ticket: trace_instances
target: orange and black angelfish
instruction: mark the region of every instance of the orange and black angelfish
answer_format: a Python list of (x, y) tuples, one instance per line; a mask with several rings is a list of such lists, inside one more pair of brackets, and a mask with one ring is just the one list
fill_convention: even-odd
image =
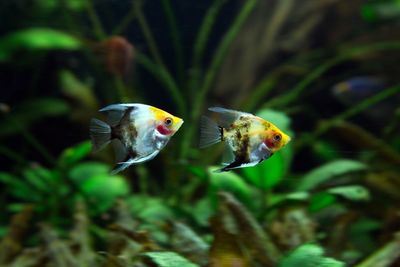
[(290, 141), (290, 137), (284, 133), (277, 127), (274, 124), (252, 114), (218, 107), (211, 107), (209, 110), (218, 114), (218, 120), (216, 122), (207, 117), (203, 116), (201, 120), (200, 139), (200, 147), (203, 148), (224, 140), (226, 146), (223, 163), (224, 167), (218, 171), (228, 171), (232, 169), (254, 166), (267, 159), (283, 147)]

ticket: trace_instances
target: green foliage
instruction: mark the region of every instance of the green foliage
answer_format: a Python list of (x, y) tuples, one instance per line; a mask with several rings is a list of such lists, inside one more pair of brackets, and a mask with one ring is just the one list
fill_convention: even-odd
[(10, 34), (0, 39), (0, 62), (10, 60), (15, 53), (22, 50), (31, 52), (43, 50), (75, 50), (80, 49), (82, 45), (80, 41), (74, 37), (66, 33), (52, 29), (46, 28), (31, 28), (18, 31)]
[(163, 221), (174, 218), (174, 214), (172, 210), (163, 199), (156, 197), (151, 197), (144, 195), (133, 195), (126, 199), (128, 204), (130, 212), (136, 217), (146, 222), (151, 222), (151, 223)]
[(324, 192), (320, 192), (322, 193), (318, 193), (312, 196), (309, 206), (309, 210), (312, 212), (316, 212), (333, 204), (336, 202), (336, 198), (334, 195)]
[(66, 101), (59, 99), (55, 98), (41, 97), (43, 98), (31, 99), (27, 100), (14, 107), (10, 113), (6, 114), (0, 118), (0, 127), (3, 131), (0, 131), (0, 137), (8, 136), (19, 132), (28, 128), (33, 124), (45, 118), (51, 117), (55, 117), (65, 115), (69, 112), (69, 107)]
[[(261, 189), (268, 189), (273, 187), (279, 183), (285, 176), (290, 166), (293, 155), (293, 148), (291, 142), (280, 151), (276, 153), (270, 158), (258, 165), (254, 167), (250, 168), (243, 168), (242, 171), (247, 180), (252, 184)], [(293, 139), (293, 132), (290, 128), (290, 118), (283, 113), (268, 109), (264, 109), (255, 114), (266, 120), (271, 122), (288, 135)]]
[(350, 185), (348, 186), (343, 186), (331, 188), (327, 190), (327, 192), (340, 196), (353, 201), (366, 201), (370, 200), (370, 195), (368, 189), (362, 186), (356, 185)]
[[(110, 167), (105, 164), (94, 162), (85, 162), (79, 164), (72, 168), (69, 174), (70, 179), (73, 181), (80, 191), (94, 203), (96, 203), (95, 207), (95, 211), (99, 213), (106, 211), (112, 206), (117, 198), (127, 195), (129, 192), (129, 186), (123, 176), (110, 175)], [(75, 151), (78, 153), (81, 151), (77, 150)]]
[(252, 196), (252, 191), (248, 184), (244, 181), (242, 177), (233, 172), (214, 172), (215, 168), (211, 167), (209, 169), (209, 195), (213, 203), (216, 203), (217, 199), (217, 192), (224, 191), (229, 192), (233, 194), (244, 203), (248, 205), (254, 204)]
[(302, 190), (305, 191), (313, 189), (319, 185), (332, 179), (338, 176), (354, 172), (366, 170), (366, 165), (358, 161), (345, 159), (341, 159), (327, 163), (311, 171), (303, 177), (299, 185), (298, 186), (298, 190)]
[(157, 266), (162, 267), (174, 267), (178, 266), (185, 267), (197, 267), (199, 266), (189, 261), (178, 254), (173, 252), (149, 252), (144, 254), (146, 256), (152, 259), (153, 262), (157, 264)]
[(79, 162), (87, 156), (89, 155), (92, 150), (92, 146), (91, 141), (88, 140), (69, 148), (65, 149), (62, 153), (59, 158), (59, 164), (63, 166), (69, 166)]
[(323, 256), (324, 250), (320, 247), (316, 245), (312, 244), (306, 244), (297, 248), (287, 256), (280, 262), (279, 267), (296, 267), (300, 266), (305, 267), (343, 267), (346, 265), (342, 262), (338, 261), (334, 259)]

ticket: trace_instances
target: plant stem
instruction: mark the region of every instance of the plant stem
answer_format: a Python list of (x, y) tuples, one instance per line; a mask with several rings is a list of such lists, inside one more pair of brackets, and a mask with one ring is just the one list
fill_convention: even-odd
[(276, 78), (273, 74), (268, 76), (257, 85), (254, 89), (251, 95), (240, 105), (242, 110), (251, 111), (252, 111), (258, 107), (260, 102), (264, 99), (265, 95), (273, 89), (277, 82)]
[(205, 77), (205, 80), (194, 100), (188, 129), (183, 137), (181, 149), (180, 154), (180, 158), (182, 159), (186, 158), (189, 150), (190, 145), (194, 135), (196, 127), (204, 102), (206, 96), (209, 90), (226, 55), (229, 49), (231, 44), (239, 32), (239, 31), (247, 18), (256, 5), (257, 0), (248, 0), (241, 9), (240, 12), (235, 19), (230, 28), (225, 35), (219, 45), (215, 53), (212, 61)]
[(381, 92), (374, 95), (364, 100), (353, 107), (347, 110), (336, 116), (332, 119), (325, 123), (316, 131), (315, 135), (319, 136), (324, 133), (334, 125), (338, 121), (346, 120), (355, 115), (365, 110), (371, 106), (378, 103), (385, 99), (398, 93), (400, 93), (400, 84), (391, 87), (386, 89)]
[(270, 101), (266, 103), (265, 107), (276, 107), (281, 108), (290, 104), (294, 101), (297, 100), (307, 87), (318, 78), (327, 71), (333, 67), (353, 57), (362, 55), (368, 53), (380, 51), (391, 50), (400, 50), (400, 42), (379, 42), (372, 44), (348, 49), (343, 52), (336, 57), (327, 61), (318, 67), (309, 74), (301, 81), (289, 92), (283, 95), (278, 96), (274, 98)]
[(215, 23), (218, 14), (220, 10), (227, 1), (228, 0), (216, 0), (207, 11), (197, 35), (194, 45), (192, 64), (194, 69), (201, 69), (201, 62), (207, 42), (208, 42), (210, 33)]
[(11, 119), (10, 118), (11, 123), (12, 123), (18, 128), (20, 133), (30, 145), (34, 148), (51, 164), (56, 165), (57, 163), (56, 159), (52, 156), (48, 150), (41, 144), (35, 136), (28, 131), (24, 129), (23, 128), (19, 123), (18, 121)]
[(101, 22), (93, 6), (92, 1), (90, 1), (90, 0), (86, 2), (86, 7), (89, 18), (93, 26), (94, 30), (94, 32), (98, 40), (101, 40), (105, 38), (106, 36), (106, 34), (102, 27)]
[(5, 157), (7, 157), (19, 163), (26, 163), (27, 161), (21, 156), (16, 152), (4, 146), (0, 146), (0, 154), (1, 154)]
[(156, 62), (157, 63), (164, 66), (164, 64), (161, 56), (158, 49), (157, 45), (146, 19), (143, 12), (142, 7), (142, 1), (134, 1), (134, 6), (135, 14), (138, 20), (139, 25), (143, 33), (153, 58)]
[(115, 87), (116, 89), (119, 101), (123, 102), (129, 102), (130, 99), (129, 98), (126, 86), (125, 85), (121, 76), (115, 75), (114, 78)]
[(140, 53), (137, 53), (137, 62), (141, 64), (144, 68), (163, 84), (170, 94), (173, 100), (177, 106), (180, 116), (185, 116), (186, 112), (186, 103), (175, 81), (170, 74), (166, 68), (162, 65), (158, 65), (152, 61), (144, 55)]
[(175, 52), (177, 68), (177, 74), (178, 80), (180, 85), (183, 86), (184, 80), (184, 62), (182, 42), (181, 36), (178, 29), (176, 18), (173, 11), (170, 0), (161, 0), (165, 15), (166, 15), (168, 26), (169, 24), (171, 38), (172, 40)]
[(136, 11), (134, 6), (132, 4), (132, 7), (128, 13), (114, 29), (113, 28), (112, 34), (115, 35), (119, 35), (123, 33), (131, 22), (133, 21), (136, 16)]

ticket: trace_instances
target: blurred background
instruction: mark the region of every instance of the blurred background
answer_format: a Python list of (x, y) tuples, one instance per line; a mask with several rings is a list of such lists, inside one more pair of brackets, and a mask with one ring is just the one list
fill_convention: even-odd
[[(4, 0), (0, 2), (0, 183), (0, 266), (150, 266), (175, 267), (198, 266), (239, 267), (266, 266), (348, 266), (369, 267), (400, 266), (400, 205), (400, 85), (398, 65), (400, 61), (400, 0), (301, 0), (206, 0), (200, 1), (140, 0)], [(113, 103), (143, 103), (155, 106), (184, 119), (185, 123), (155, 159), (132, 167), (117, 175), (109, 175), (115, 163), (110, 147), (94, 155), (90, 144), (88, 126), (91, 118), (104, 119), (98, 109)], [(203, 150), (198, 149), (199, 118), (211, 106), (219, 106), (253, 113), (275, 124), (292, 138), (291, 142), (271, 158), (256, 166), (223, 173), (212, 172), (220, 165), (223, 150), (220, 144)]]

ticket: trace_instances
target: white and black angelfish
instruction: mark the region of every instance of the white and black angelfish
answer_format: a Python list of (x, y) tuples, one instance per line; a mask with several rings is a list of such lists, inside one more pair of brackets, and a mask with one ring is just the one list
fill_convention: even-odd
[(218, 107), (210, 107), (210, 111), (217, 113), (218, 117), (216, 122), (207, 117), (203, 116), (201, 120), (200, 139), (200, 147), (203, 148), (224, 140), (226, 146), (223, 163), (224, 167), (218, 171), (228, 171), (232, 169), (246, 167), (254, 166), (271, 156), (275, 152), (279, 150), (290, 141), (290, 137), (284, 133), (277, 127), (270, 122), (263, 119), (252, 114)]
[(171, 137), (176, 133), (183, 123), (182, 119), (174, 116), (160, 109), (148, 105), (135, 103), (133, 104), (112, 104), (98, 111), (107, 113), (107, 123), (96, 119), (91, 119), (90, 132), (94, 151), (98, 151), (111, 142), (114, 148), (116, 157), (117, 165), (111, 173), (115, 174), (125, 169), (131, 165), (141, 163), (153, 159), (168, 142)]

